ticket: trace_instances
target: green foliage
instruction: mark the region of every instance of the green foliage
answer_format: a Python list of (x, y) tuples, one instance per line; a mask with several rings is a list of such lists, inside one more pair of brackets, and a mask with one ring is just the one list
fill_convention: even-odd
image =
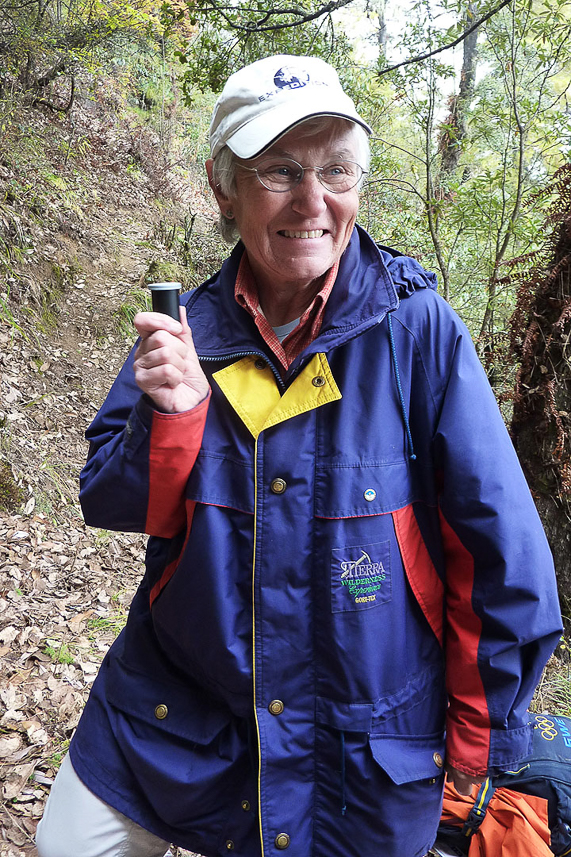
[(70, 743), (70, 739), (66, 739), (58, 743), (57, 748), (53, 750), (50, 756), (45, 760), (45, 764), (58, 768), (68, 751)]
[(567, 716), (571, 716), (571, 662), (569, 640), (563, 635), (555, 653), (548, 663), (530, 706), (530, 710), (534, 712), (551, 711)]
[(75, 657), (68, 645), (64, 642), (59, 643), (59, 645), (52, 645), (50, 641), (48, 640), (43, 652), (50, 657), (54, 663), (65, 664), (73, 664), (75, 661)]
[[(25, 334), (14, 314), (9, 301), (10, 288), (7, 288), (6, 292), (0, 295), (0, 321), (14, 332), (18, 331), (25, 339)], [(0, 242), (0, 265), (2, 265), (1, 246)]]
[(181, 282), (182, 290), (186, 290), (189, 286), (190, 271), (178, 262), (160, 259), (156, 259), (151, 262), (142, 278), (141, 285), (147, 285), (152, 282)]
[(50, 276), (45, 281), (40, 292), (38, 300), (38, 309), (37, 326), (40, 331), (46, 334), (55, 328), (61, 309), (62, 298), (68, 288), (73, 285), (74, 280), (81, 270), (77, 263), (72, 262), (63, 264), (52, 263)]
[(145, 288), (137, 287), (129, 290), (125, 300), (114, 313), (120, 333), (128, 340), (132, 342), (135, 331), (133, 324), (134, 317), (139, 312), (151, 310), (150, 294)]
[[(99, 48), (119, 38), (133, 38), (160, 34), (161, 28), (157, 12), (157, 4), (151, 0), (141, 0), (133, 5), (114, 0), (28, 0), (4, 5), (0, 13), (0, 31), (2, 36), (6, 70), (5, 81), (18, 81), (34, 100), (67, 113), (73, 100), (73, 85), (61, 99), (49, 100), (51, 84), (66, 75), (73, 75), (78, 68), (97, 68)], [(0, 97), (2, 81), (0, 77)]]
[(218, 4), (215, 0), (188, 0), (182, 4), (177, 0), (165, 0), (162, 7), (162, 20), (167, 34), (187, 17), (194, 33), (177, 55), (184, 67), (183, 86), (188, 103), (192, 103), (194, 90), (219, 92), (232, 71), (258, 59), (274, 54), (319, 55), (341, 68), (351, 52), (351, 45), (345, 34), (334, 29), (331, 7), (346, 5), (349, 0), (341, 0), (337, 3), (324, 5), (316, 0), (308, 0), (304, 6), (295, 7), (261, 3), (260, 0), (248, 0), (235, 6)]
[[(458, 75), (458, 70), (441, 61), (448, 53), (384, 74), (385, 60), (381, 59), (377, 67), (385, 86), (380, 137), (373, 141), (373, 169), (365, 199), (368, 224), (377, 239), (416, 256), (439, 273), (442, 291), (461, 313), (484, 350), (503, 331), (513, 308), (514, 289), (499, 284), (503, 264), (511, 257), (533, 250), (542, 239), (542, 209), (533, 193), (571, 152), (571, 121), (565, 99), (571, 63), (571, 3), (567, 0), (540, 0), (532, 5), (498, 12), (481, 28), (478, 51), (479, 73), (473, 96), (468, 100), (467, 133), (459, 137), (457, 123), (452, 120), (443, 93)], [(464, 5), (454, 2), (439, 4), (419, 0), (412, 8), (394, 51), (399, 59), (424, 53), (458, 37), (464, 26)], [(459, 164), (452, 175), (440, 171), (444, 141), (459, 148)], [(443, 8), (457, 19), (453, 25), (442, 29), (438, 20)], [(552, 12), (557, 26), (548, 25)]]
[(100, 617), (92, 618), (87, 620), (87, 628), (91, 638), (94, 639), (103, 632), (108, 632), (115, 636), (117, 636), (123, 628), (127, 619), (125, 611), (119, 611), (108, 618)]

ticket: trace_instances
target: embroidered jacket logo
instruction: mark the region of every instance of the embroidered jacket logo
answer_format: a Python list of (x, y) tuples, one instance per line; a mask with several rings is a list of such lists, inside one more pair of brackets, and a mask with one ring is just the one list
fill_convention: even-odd
[(383, 582), (386, 578), (386, 573), (382, 562), (373, 562), (367, 552), (361, 549), (361, 557), (355, 561), (341, 561), (340, 565), (342, 572), (340, 578), (343, 585), (347, 587), (350, 594), (354, 599), (355, 604), (375, 602), (377, 597), (376, 593), (381, 589)]
[(384, 573), (383, 563), (373, 563), (370, 557), (362, 548), (362, 556), (356, 561), (343, 561), (340, 563), (342, 571), (341, 578), (371, 576), (378, 574), (379, 570)]
[(391, 601), (391, 578), (390, 541), (380, 542), (334, 548), (331, 552), (331, 612), (359, 611), (377, 607)]

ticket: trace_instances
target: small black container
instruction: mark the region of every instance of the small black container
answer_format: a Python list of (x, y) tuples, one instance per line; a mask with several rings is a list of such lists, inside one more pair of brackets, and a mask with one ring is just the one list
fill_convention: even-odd
[(175, 282), (161, 282), (148, 284), (152, 297), (152, 307), (153, 311), (165, 314), (177, 321), (180, 321), (179, 310), (179, 292), (182, 284)]

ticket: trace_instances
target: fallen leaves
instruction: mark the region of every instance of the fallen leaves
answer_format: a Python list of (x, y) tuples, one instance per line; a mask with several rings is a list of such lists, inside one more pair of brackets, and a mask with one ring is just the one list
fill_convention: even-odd
[(123, 624), (127, 606), (142, 570), (144, 557), (144, 538), (136, 535), (106, 534), (89, 530), (79, 520), (64, 527), (39, 514), (29, 517), (13, 515), (0, 517), (0, 760), (1, 799), (0, 818), (4, 840), (19, 848), (27, 842), (41, 813), (48, 789), (74, 730), (103, 655)]
[[(146, 176), (124, 170), (129, 142), (109, 115), (88, 99), (73, 117), (77, 129), (93, 143), (87, 152), (90, 191), (78, 211), (49, 201), (49, 217), (24, 222), (13, 206), (0, 205), (0, 222), (10, 214), (10, 225), (30, 244), (19, 270), (11, 272), (0, 287), (5, 314), (0, 313), (0, 461), (6, 460), (24, 495), (19, 514), (0, 514), (0, 857), (37, 857), (32, 838), (61, 759), (65, 752), (104, 654), (122, 627), (131, 598), (143, 572), (144, 537), (91, 530), (84, 526), (78, 504), (78, 476), (88, 450), (84, 435), (130, 348), (117, 328), (116, 313), (129, 299), (154, 256), (167, 256), (167, 248), (152, 246), (149, 239), (157, 218), (182, 222), (189, 206), (202, 217), (211, 236), (214, 211), (197, 180), (185, 184), (178, 174), (170, 176), (180, 201), (153, 198)], [(58, 294), (50, 293), (57, 268), (64, 274)], [(7, 177), (0, 162), (0, 188)], [(37, 115), (49, 131), (51, 124)]]

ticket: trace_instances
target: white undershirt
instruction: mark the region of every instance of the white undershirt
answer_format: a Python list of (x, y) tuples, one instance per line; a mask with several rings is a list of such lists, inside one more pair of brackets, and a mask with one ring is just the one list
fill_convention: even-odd
[(273, 329), (280, 343), (296, 328), (299, 323), (300, 318), (298, 318), (283, 325), (275, 326), (274, 325)]

